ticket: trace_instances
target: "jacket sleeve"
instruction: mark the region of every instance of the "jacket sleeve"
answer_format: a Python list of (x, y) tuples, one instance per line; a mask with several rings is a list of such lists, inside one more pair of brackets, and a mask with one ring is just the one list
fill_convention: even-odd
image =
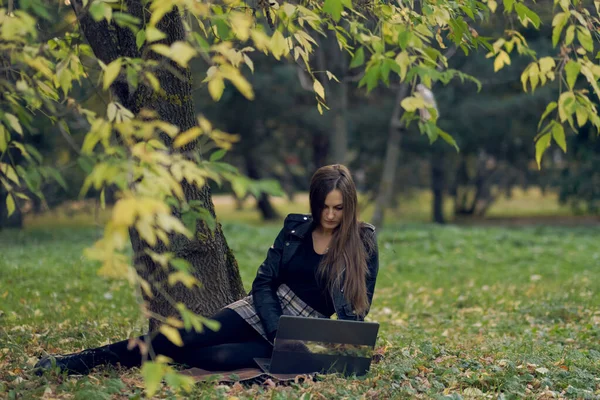
[(368, 271), (368, 275), (366, 279), (367, 295), (368, 296), (369, 308), (370, 310), (375, 289), (376, 281), (378, 273), (379, 265), (377, 239), (375, 231), (374, 230), (369, 232), (372, 238), (374, 245), (367, 263)]
[(254, 306), (269, 340), (273, 341), (277, 331), (279, 319), (282, 314), (281, 306), (277, 294), (277, 290), (280, 284), (279, 273), (284, 243), (284, 230), (282, 229), (278, 235), (272, 247), (268, 250), (266, 259), (259, 268), (256, 276), (252, 284), (252, 293)]

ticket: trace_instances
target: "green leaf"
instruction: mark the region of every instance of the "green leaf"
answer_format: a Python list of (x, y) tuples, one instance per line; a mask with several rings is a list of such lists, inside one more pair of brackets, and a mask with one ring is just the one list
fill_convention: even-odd
[(413, 35), (410, 31), (406, 30), (403, 30), (399, 32), (398, 37), (398, 43), (402, 49), (402, 50), (406, 50), (407, 47)]
[(557, 107), (557, 103), (553, 101), (547, 105), (546, 109), (542, 115), (538, 124), (538, 129), (540, 128), (541, 124), (543, 121), (548, 115), (551, 112)]
[(226, 152), (226, 150), (225, 149), (221, 149), (214, 152), (210, 155), (209, 161), (213, 162), (217, 161), (221, 159), (225, 156)]
[(94, 1), (89, 8), (89, 12), (92, 17), (95, 21), (99, 21), (105, 18), (105, 16), (110, 12), (105, 9), (108, 8), (111, 12), (110, 6), (105, 3), (102, 1)]
[(183, 272), (189, 272), (191, 268), (191, 264), (187, 261), (185, 259), (179, 258), (175, 258), (170, 261), (171, 265), (176, 269)]
[(221, 325), (219, 321), (214, 320), (203, 317), (200, 317), (201, 320), (203, 324), (211, 330), (216, 332), (217, 331), (220, 329)]
[(360, 47), (355, 53), (352, 59), (350, 64), (350, 68), (355, 68), (360, 66), (363, 65), (365, 56), (364, 53), (364, 48)]
[(187, 392), (191, 391), (196, 383), (196, 381), (193, 377), (184, 375), (174, 372), (169, 372), (165, 374), (164, 378), (166, 382), (169, 386), (178, 390), (182, 389)]
[(577, 62), (573, 60), (569, 60), (567, 64), (566, 64), (564, 68), (566, 73), (566, 78), (569, 89), (573, 89), (574, 85), (576, 82), (576, 80), (581, 68), (581, 65)]
[(570, 45), (573, 41), (575, 33), (575, 27), (576, 26), (572, 25), (567, 28), (567, 29), (565, 37), (565, 42), (564, 42), (566, 46)]
[(567, 149), (567, 145), (563, 126), (560, 124), (555, 122), (553, 125), (552, 132), (552, 136), (561, 149), (566, 153)]
[(132, 67), (131, 66), (127, 66), (126, 71), (127, 82), (135, 89), (138, 87), (138, 72)]
[(6, 201), (6, 205), (9, 217), (13, 214), (16, 208), (14, 199), (12, 195), (12, 194), (9, 193), (7, 196)]
[(528, 20), (532, 22), (536, 29), (539, 29), (540, 22), (541, 22), (540, 18), (537, 14), (521, 3), (517, 3), (515, 6), (515, 9), (522, 23), (526, 28)]
[(367, 86), (367, 93), (377, 86), (378, 79), (379, 77), (380, 69), (379, 65), (374, 65), (367, 69), (365, 75), (361, 79), (359, 83), (359, 87), (363, 87), (365, 83)]
[(559, 97), (558, 103), (559, 117), (561, 122), (563, 122), (570, 119), (574, 111), (575, 100), (575, 96), (573, 92), (569, 91), (570, 92), (563, 92)]
[(205, 208), (201, 207), (196, 207), (195, 209), (194, 207), (195, 214), (194, 212), (195, 217), (196, 217), (202, 221), (205, 222), (209, 229), (214, 232), (214, 231), (216, 227), (216, 221), (215, 219), (210, 212), (210, 211)]
[(120, 57), (109, 64), (104, 71), (103, 88), (105, 90), (107, 90), (113, 82), (118, 76), (121, 69), (122, 62)]
[(63, 189), (68, 190), (68, 186), (66, 182), (58, 170), (54, 168), (49, 167), (45, 167), (45, 172), (57, 182)]
[(140, 29), (136, 35), (136, 45), (138, 49), (138, 50), (142, 47), (146, 40), (146, 31), (142, 29), (141, 31)]
[(323, 7), (323, 11), (328, 14), (337, 22), (340, 20), (342, 11), (343, 11), (343, 5), (341, 0), (325, 0)]
[(551, 135), (550, 133), (546, 133), (540, 137), (536, 143), (535, 148), (536, 146), (536, 161), (539, 169), (541, 169), (541, 160), (544, 153), (549, 146), (551, 141)]
[(586, 28), (579, 26), (578, 28), (577, 37), (579, 42), (586, 51), (591, 52), (594, 50), (594, 46), (592, 37), (590, 31)]
[(459, 148), (456, 142), (452, 136), (446, 132), (441, 129), (438, 128), (437, 131), (438, 131), (438, 135), (446, 142), (455, 148), (457, 152), (459, 152)]
[(514, 4), (515, 0), (503, 0), (503, 4), (504, 6), (505, 12), (511, 12)]
[(563, 13), (559, 13), (555, 15), (552, 22), (553, 30), (552, 35), (552, 39), (553, 47), (557, 47), (556, 46), (560, 38), (561, 33), (564, 27), (567, 23), (569, 19), (569, 14), (564, 12)]
[(148, 361), (143, 364), (141, 370), (141, 374), (145, 382), (146, 389), (146, 393), (147, 397), (152, 397), (157, 391), (160, 388), (161, 382), (165, 372), (165, 368), (164, 365), (153, 361)]

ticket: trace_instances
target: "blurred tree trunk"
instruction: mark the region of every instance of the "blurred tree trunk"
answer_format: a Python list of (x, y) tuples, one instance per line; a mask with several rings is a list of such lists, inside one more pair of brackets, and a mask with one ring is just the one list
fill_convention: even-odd
[(375, 226), (379, 228), (383, 226), (385, 210), (388, 208), (392, 197), (396, 171), (400, 154), (400, 146), (402, 135), (405, 129), (404, 125), (400, 121), (402, 113), (401, 101), (409, 94), (409, 85), (402, 83), (397, 92), (396, 100), (389, 125), (389, 133), (386, 148), (386, 153), (383, 170), (376, 197), (374, 214), (371, 221)]
[(321, 134), (317, 134), (313, 136), (312, 144), (313, 154), (313, 160), (315, 168), (318, 168), (322, 166), (327, 165), (327, 162), (330, 144), (329, 137)]
[[(280, 218), (280, 216), (272, 205), (270, 201), (269, 196), (265, 193), (261, 193), (256, 199), (257, 203), (257, 207), (261, 213), (263, 220), (275, 220)], [(244, 153), (244, 158), (246, 166), (246, 170), (248, 177), (256, 180), (261, 179), (257, 166), (255, 158), (251, 150)]]
[[(170, 248), (153, 249), (157, 251), (171, 251), (178, 257), (187, 260), (192, 266), (192, 273), (203, 285), (201, 290), (189, 290), (180, 284), (173, 286), (167, 285), (167, 272), (144, 252), (150, 247), (139, 236), (135, 230), (131, 230), (130, 234), (134, 255), (134, 264), (140, 275), (154, 286), (154, 296), (150, 298), (144, 295), (150, 312), (165, 316), (178, 315), (173, 302), (181, 302), (194, 312), (208, 316), (213, 314), (225, 305), (242, 297), (245, 293), (241, 280), (237, 263), (225, 239), (220, 224), (212, 233), (204, 223), (197, 223), (194, 239), (177, 236), (172, 239)], [(149, 51), (142, 54), (156, 58), (170, 67), (156, 71), (156, 75), (164, 92), (158, 95), (142, 84), (134, 93), (130, 93), (127, 82), (118, 78), (111, 87), (112, 92), (122, 104), (136, 114), (144, 107), (157, 112), (161, 119), (176, 125), (183, 131), (196, 125), (195, 112), (191, 94), (192, 84), (190, 71)], [(71, 2), (84, 35), (98, 59), (107, 64), (122, 56), (141, 57), (144, 47), (138, 50), (132, 31), (104, 21), (96, 22), (84, 11), (81, 0)], [(163, 16), (157, 27), (168, 36), (160, 42), (169, 45), (178, 40), (184, 40), (185, 34), (179, 11), (175, 9)], [(216, 216), (209, 186), (200, 189), (183, 182), (183, 188), (187, 200), (199, 200), (212, 216)], [(144, 21), (149, 21), (149, 13), (141, 0), (126, 0), (127, 11)], [(156, 319), (150, 319), (150, 330), (154, 330), (160, 325)], [(196, 145), (195, 141), (184, 147), (181, 151), (192, 151)], [(166, 145), (172, 145), (165, 134)]]
[(445, 185), (444, 162), (444, 158), (442, 152), (432, 152), (430, 163), (431, 173), (431, 188), (433, 196), (432, 208), (433, 222), (440, 224), (444, 224), (445, 222), (443, 208), (443, 197)]
[(348, 132), (347, 119), (348, 97), (348, 85), (343, 79), (340, 83), (336, 83), (333, 91), (330, 92), (333, 94), (332, 106), (334, 109), (332, 136), (332, 147), (331, 162), (334, 163), (344, 164), (348, 162)]
[[(347, 72), (347, 60), (346, 53), (340, 49), (335, 35), (329, 32), (327, 38), (319, 43), (317, 50), (317, 64), (320, 71), (319, 78), (325, 90), (326, 96), (329, 97), (326, 102), (332, 109), (333, 116), (330, 132), (330, 142), (328, 158), (326, 162), (329, 164), (335, 163), (344, 164), (348, 162), (348, 124), (347, 120), (348, 98), (348, 84), (345, 80)], [(334, 81), (330, 86), (330, 81), (325, 71), (329, 71), (335, 75), (339, 82)]]

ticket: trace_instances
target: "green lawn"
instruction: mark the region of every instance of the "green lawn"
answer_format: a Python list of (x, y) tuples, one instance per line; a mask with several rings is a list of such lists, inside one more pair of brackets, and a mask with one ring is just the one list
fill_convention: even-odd
[[(411, 223), (388, 227), (379, 233), (380, 271), (371, 319), (382, 323), (377, 350), (385, 356), (365, 379), (345, 379), (331, 375), (321, 381), (274, 388), (198, 385), (191, 398), (241, 398), (294, 399), (349, 398), (499, 398), (600, 398), (600, 228), (511, 228), (439, 226)], [(37, 226), (22, 232), (0, 231), (0, 393), (7, 398), (62, 398), (85, 399), (129, 398), (144, 395), (138, 371), (101, 370), (87, 377), (32, 376), (27, 372), (41, 354), (70, 352), (124, 338), (143, 329), (132, 288), (125, 282), (107, 280), (96, 275), (97, 267), (82, 257), (82, 250), (102, 233), (97, 227), (65, 227), (45, 228)], [(234, 249), (247, 288), (279, 228), (275, 223), (260, 227), (227, 221), (224, 226), (230, 246)], [(175, 397), (166, 388), (157, 397)]]

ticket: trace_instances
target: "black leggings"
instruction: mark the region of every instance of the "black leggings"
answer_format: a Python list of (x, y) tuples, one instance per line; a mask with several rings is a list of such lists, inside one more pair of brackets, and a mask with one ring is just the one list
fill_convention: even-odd
[[(236, 369), (256, 366), (253, 358), (271, 358), (272, 345), (266, 340), (240, 316), (235, 311), (224, 308), (211, 318), (221, 323), (221, 328), (215, 332), (205, 327), (201, 333), (193, 330), (178, 329), (184, 345), (180, 347), (175, 345), (162, 334), (158, 333), (151, 339), (152, 352), (156, 355), (163, 355), (172, 359), (175, 363), (185, 365), (189, 367), (196, 367), (212, 371), (228, 371)], [(142, 361), (140, 350), (137, 346), (131, 350), (126, 349), (129, 341), (125, 340), (95, 349), (89, 350), (89, 356), (86, 364), (90, 367), (103, 364), (120, 364), (125, 367), (133, 367), (140, 366)], [(144, 336), (139, 338), (144, 341)]]

